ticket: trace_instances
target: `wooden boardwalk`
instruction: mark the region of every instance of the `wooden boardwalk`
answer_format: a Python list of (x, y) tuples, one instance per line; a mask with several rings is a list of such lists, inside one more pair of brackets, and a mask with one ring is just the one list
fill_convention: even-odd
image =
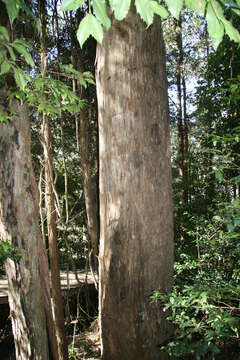
[[(80, 285), (78, 282), (73, 272), (69, 272), (67, 277), (67, 272), (65, 271), (61, 271), (60, 273), (61, 283), (61, 287), (64, 292), (64, 290), (66, 291), (68, 287), (68, 281), (69, 283), (69, 288), (71, 289), (79, 287), (79, 286), (87, 284), (88, 285), (94, 284), (94, 279), (92, 273), (88, 273), (86, 277), (86, 272), (78, 272), (78, 278), (80, 282)], [(0, 280), (0, 305), (2, 304), (6, 304), (8, 301), (8, 285), (7, 278), (5, 277), (1, 277)]]

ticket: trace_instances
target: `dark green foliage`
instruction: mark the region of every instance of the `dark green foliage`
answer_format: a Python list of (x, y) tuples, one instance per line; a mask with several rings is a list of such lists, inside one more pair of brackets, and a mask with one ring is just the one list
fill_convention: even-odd
[(181, 358), (182, 354), (194, 353), (195, 359), (205, 359), (209, 353), (219, 353), (227, 342), (233, 343), (239, 340), (240, 330), (240, 310), (239, 306), (240, 296), (240, 242), (239, 227), (240, 203), (238, 199), (231, 203), (221, 203), (217, 212), (209, 220), (204, 217), (190, 219), (194, 231), (188, 232), (191, 239), (191, 248), (184, 244), (177, 252), (177, 260), (175, 264), (175, 284), (172, 292), (169, 296), (155, 291), (151, 297), (152, 302), (158, 300), (164, 303), (165, 310), (170, 309), (171, 313), (169, 318), (176, 326), (174, 339), (166, 346), (170, 354)]
[(240, 128), (239, 124), (240, 114), (239, 106), (240, 92), (240, 55), (239, 48), (225, 37), (223, 42), (215, 53), (208, 49), (209, 55), (205, 72), (201, 74), (195, 98), (195, 108), (190, 116), (189, 133), (190, 150), (188, 160), (188, 181), (187, 186), (189, 197), (188, 202), (183, 205), (179, 200), (183, 185), (180, 181), (178, 172), (177, 151), (177, 139), (174, 120), (173, 121), (173, 175), (175, 211), (175, 280), (173, 290), (170, 294), (163, 294), (156, 290), (151, 297), (152, 302), (158, 301), (169, 314), (169, 319), (174, 325), (175, 332), (169, 342), (165, 347), (170, 354), (181, 359), (239, 359), (240, 335), (240, 177)]
[(9, 258), (15, 261), (19, 261), (22, 256), (21, 252), (15, 249), (12, 244), (8, 241), (1, 240), (0, 243), (0, 273), (4, 272), (3, 271), (3, 268), (5, 261)]

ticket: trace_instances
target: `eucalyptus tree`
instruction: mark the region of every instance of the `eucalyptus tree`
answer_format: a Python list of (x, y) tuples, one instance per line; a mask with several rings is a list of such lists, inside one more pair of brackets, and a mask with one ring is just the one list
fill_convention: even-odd
[(20, 54), (30, 66), (33, 62), (27, 44), (21, 39), (14, 39), (14, 22), (22, 5), (0, 1), (1, 22), (0, 31), (0, 61), (1, 65), (0, 92), (1, 103), (0, 108), (1, 115), (0, 130), (0, 171), (1, 175), (0, 186), (0, 240), (10, 242), (19, 253), (19, 258), (6, 260), (6, 271), (8, 279), (10, 314), (15, 344), (16, 358), (21, 360), (30, 359), (47, 360), (49, 356), (47, 329), (45, 314), (49, 314), (48, 308), (50, 304), (48, 278), (44, 276), (47, 274), (47, 263), (41, 240), (41, 236), (38, 224), (38, 200), (35, 180), (32, 168), (30, 146), (30, 132), (28, 106), (26, 102), (19, 100), (15, 95), (17, 87), (23, 90), (25, 83), (25, 74), (19, 67), (16, 59)]
[[(169, 335), (170, 329), (161, 309), (152, 308), (147, 300), (152, 288), (160, 288), (163, 292), (171, 289), (172, 277), (173, 249), (170, 158), (169, 149), (168, 110), (164, 46), (159, 22), (153, 21), (155, 13), (165, 19), (168, 15), (168, 10), (157, 1), (135, 0), (135, 7), (141, 19), (136, 15), (133, 4), (130, 0), (120, 1), (109, 1), (111, 11), (106, 11), (107, 1), (93, 0), (93, 13), (90, 1), (88, 13), (81, 22), (77, 34), (81, 47), (91, 34), (103, 46), (98, 46), (96, 61), (97, 65), (96, 72), (99, 119), (100, 185), (100, 324), (103, 358), (108, 359), (136, 358), (147, 359), (163, 359), (167, 356), (158, 349)], [(217, 48), (225, 32), (236, 41), (240, 40), (239, 34), (225, 17), (221, 4), (215, 0), (207, 1), (203, 0), (195, 1), (188, 0), (184, 2), (190, 9), (204, 13), (206, 10), (209, 32)], [(183, 0), (165, 0), (169, 10), (177, 19), (183, 5)], [(85, 4), (85, 1), (64, 0), (62, 4), (62, 10), (74, 10)], [(149, 25), (154, 24), (146, 30), (143, 21)], [(104, 35), (103, 26), (108, 30)], [(240, 5), (237, 0), (236, 7)]]

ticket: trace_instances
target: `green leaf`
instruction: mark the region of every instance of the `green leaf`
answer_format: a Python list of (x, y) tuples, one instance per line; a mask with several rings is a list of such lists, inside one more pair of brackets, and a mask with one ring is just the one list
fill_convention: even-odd
[(216, 176), (217, 180), (221, 183), (223, 180), (223, 175), (221, 171), (220, 170), (216, 172)]
[(149, 6), (149, 1), (147, 0), (135, 0), (135, 3), (136, 9), (142, 20), (149, 26), (153, 23), (154, 12), (152, 8), (152, 7)]
[(185, 3), (186, 5), (189, 9), (194, 11), (200, 14), (203, 14), (205, 10), (206, 4), (206, 0), (185, 0)]
[(240, 43), (240, 35), (238, 30), (234, 27), (230, 21), (225, 20), (224, 23), (225, 30), (230, 39), (238, 43)]
[(107, 17), (106, 5), (105, 0), (94, 0), (93, 3), (93, 9), (96, 16), (99, 21), (104, 25), (107, 30), (110, 28), (111, 24), (111, 22), (108, 16)]
[(156, 1), (150, 1), (150, 6), (155, 14), (159, 15), (161, 18), (166, 19), (169, 15), (168, 11)]
[(92, 14), (88, 14), (80, 23), (77, 33), (77, 37), (81, 47), (83, 46), (83, 45), (90, 35), (94, 37), (95, 38), (97, 42), (102, 43), (103, 35), (103, 30), (101, 25), (99, 21)]
[(25, 42), (18, 39), (11, 44), (17, 50), (19, 54), (23, 55), (26, 62), (32, 67), (34, 67), (34, 63), (31, 54), (27, 51)]
[(240, 10), (238, 9), (232, 9), (233, 13), (234, 11), (239, 17), (240, 15)]
[(109, 0), (110, 5), (112, 9), (114, 12), (115, 17), (117, 20), (121, 20), (125, 18), (129, 10), (131, 2), (131, 0)]
[(24, 90), (26, 85), (25, 76), (24, 78), (24, 73), (18, 68), (14, 68), (14, 76), (17, 86), (22, 90)]
[(21, 5), (18, 0), (3, 0), (6, 5), (7, 11), (10, 19), (13, 24), (14, 20), (18, 17), (19, 12), (21, 8)]
[(7, 74), (5, 73), (9, 72), (10, 68), (11, 68), (11, 64), (6, 60), (2, 62), (1, 67), (0, 75)]
[(173, 16), (177, 19), (179, 18), (179, 15), (181, 10), (183, 6), (183, 0), (165, 0), (166, 3), (168, 7), (168, 9)]
[(0, 33), (5, 40), (8, 41), (10, 40), (9, 37), (8, 31), (6, 27), (0, 26)]
[(16, 61), (16, 57), (14, 52), (12, 48), (10, 47), (12, 46), (7, 46), (11, 59), (15, 62)]
[(217, 49), (218, 46), (221, 42), (223, 38), (224, 32), (224, 27), (221, 21), (218, 19), (211, 3), (208, 3), (207, 12), (207, 17), (206, 15), (207, 21), (208, 31), (211, 38), (212, 39), (214, 48)]
[(84, 2), (84, 0), (63, 0), (63, 1), (60, 8), (61, 11), (69, 11), (77, 9), (82, 6), (82, 5)]

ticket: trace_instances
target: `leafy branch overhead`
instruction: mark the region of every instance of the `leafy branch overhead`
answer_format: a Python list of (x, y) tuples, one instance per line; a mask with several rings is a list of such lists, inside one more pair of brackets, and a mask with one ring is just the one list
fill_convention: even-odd
[[(152, 24), (155, 14), (165, 20), (170, 14), (178, 20), (182, 8), (185, 7), (199, 14), (206, 16), (208, 31), (213, 43), (215, 50), (223, 39), (225, 33), (235, 42), (240, 43), (240, 35), (238, 31), (226, 17), (224, 12), (225, 8), (240, 16), (240, 0), (231, 1), (217, 0), (164, 0), (166, 2), (154, 0), (134, 0), (136, 11), (148, 27)], [(61, 11), (73, 11), (83, 6), (85, 10), (88, 5), (88, 13), (80, 23), (77, 35), (81, 48), (90, 35), (101, 45), (104, 34), (103, 26), (107, 31), (111, 25), (111, 21), (108, 15), (107, 6), (108, 2), (115, 18), (120, 21), (126, 17), (130, 8), (131, 0), (108, 0), (93, 0), (93, 2), (82, 0), (63, 0), (61, 7)]]

